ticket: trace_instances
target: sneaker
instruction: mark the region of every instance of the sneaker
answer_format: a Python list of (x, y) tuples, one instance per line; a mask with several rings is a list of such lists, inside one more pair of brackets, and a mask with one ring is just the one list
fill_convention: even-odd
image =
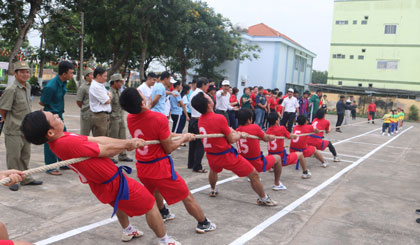
[(272, 186), (272, 190), (277, 191), (283, 190), (287, 190), (287, 187), (280, 182), (280, 185), (277, 186), (275, 185)]
[(137, 238), (143, 236), (144, 234), (143, 232), (136, 229), (132, 233), (128, 234), (124, 232), (123, 232), (122, 236), (122, 240), (123, 242), (127, 242), (133, 239), (133, 238)]
[(196, 232), (202, 234), (216, 230), (216, 225), (209, 220), (207, 218), (207, 224), (203, 225), (198, 224), (196, 228)]
[(181, 243), (177, 241), (173, 238), (172, 237), (168, 237), (168, 242), (160, 241), (155, 244), (158, 245), (181, 245)]
[(169, 213), (164, 215), (162, 214), (161, 213), (162, 217), (162, 218), (164, 222), (169, 221), (175, 219), (175, 214), (174, 214), (169, 211)]
[(308, 169), (307, 172), (308, 173), (303, 173), (301, 177), (303, 179), (307, 179), (311, 178), (312, 175), (311, 174)]
[(416, 209), (416, 214), (419, 214), (420, 216), (420, 209)]
[(387, 136), (391, 136), (389, 132), (387, 135)]
[(14, 184), (10, 186), (9, 185), (9, 190), (14, 191), (18, 191), (19, 189), (19, 184)]
[(338, 156), (335, 156), (333, 161), (336, 162), (340, 162), (341, 161)]
[(323, 168), (327, 168), (329, 164), (328, 163), (326, 160), (323, 164), (322, 162), (322, 166)]
[(277, 206), (277, 202), (275, 202), (275, 201), (271, 199), (269, 195), (266, 196), (268, 197), (264, 199), (258, 198), (257, 200), (257, 204), (261, 206)]
[(212, 190), (209, 195), (211, 196), (209, 197), (216, 197), (218, 195), (218, 191), (216, 190)]
[(384, 133), (383, 131), (382, 136), (385, 136), (385, 132)]

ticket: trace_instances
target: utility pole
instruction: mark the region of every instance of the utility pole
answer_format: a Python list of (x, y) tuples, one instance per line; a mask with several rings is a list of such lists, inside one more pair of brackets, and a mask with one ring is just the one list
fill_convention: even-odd
[(79, 75), (79, 82), (78, 87), (80, 87), (82, 83), (83, 71), (83, 57), (84, 45), (83, 47), (84, 41), (84, 12), (81, 12), (81, 27), (80, 44), (80, 57), (79, 70), (80, 68)]

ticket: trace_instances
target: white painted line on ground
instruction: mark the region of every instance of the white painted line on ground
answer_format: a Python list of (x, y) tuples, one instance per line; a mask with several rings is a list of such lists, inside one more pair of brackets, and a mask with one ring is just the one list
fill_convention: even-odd
[[(377, 146), (381, 144), (373, 143), (362, 142), (356, 141), (352, 141), (348, 143), (360, 144), (371, 145), (375, 145)], [(405, 147), (391, 146), (385, 146), (388, 148), (403, 149), (413, 149), (411, 148)]]
[(241, 245), (247, 242), (252, 239), (271, 225), (276, 222), (281, 218), (295, 209), (303, 203), (309, 199), (313, 197), (313, 196), (349, 171), (354, 168), (374, 154), (383, 148), (388, 144), (395, 140), (413, 127), (413, 125), (402, 132), (398, 135), (379, 146), (361, 158), (345, 168), (330, 178), (307, 193), (275, 214), (240, 237), (231, 243), (229, 245)]
[[(37, 245), (44, 245), (48, 244), (65, 239), (70, 237), (81, 233), (113, 222), (117, 220), (116, 219), (110, 220), (112, 219), (106, 219), (89, 225), (74, 229), (68, 232), (63, 233), (52, 237), (35, 243)], [(339, 144), (343, 142), (347, 142), (348, 140), (364, 136), (379, 129), (380, 128), (373, 130), (372, 130), (366, 133), (361, 134), (332, 144), (336, 145)], [(218, 185), (240, 178), (236, 176), (233, 176), (217, 182), (217, 186)], [(191, 193), (196, 193), (203, 190), (210, 188), (210, 185), (207, 185), (191, 190)]]

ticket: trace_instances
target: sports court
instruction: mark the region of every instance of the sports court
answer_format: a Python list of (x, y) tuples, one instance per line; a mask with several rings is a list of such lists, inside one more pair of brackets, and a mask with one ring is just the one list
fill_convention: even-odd
[[(176, 218), (166, 223), (167, 232), (183, 244), (401, 244), (418, 244), (420, 240), (419, 226), (415, 222), (415, 209), (420, 207), (418, 190), (420, 181), (418, 169), (420, 165), (419, 140), (420, 130), (418, 124), (406, 123), (398, 134), (389, 137), (380, 135), (381, 120), (375, 124), (361, 124), (342, 128), (343, 134), (333, 132), (325, 137), (333, 142), (342, 161), (333, 163), (331, 154), (328, 150), (323, 154), (329, 161), (329, 167), (324, 169), (315, 158), (308, 159), (308, 165), (313, 177), (305, 181), (300, 178), (301, 172), (290, 166), (283, 169), (281, 182), (289, 188), (284, 191), (272, 192), (273, 172), (260, 174), (266, 191), (279, 205), (275, 207), (260, 207), (256, 205), (256, 195), (245, 178), (237, 178), (232, 172), (224, 171), (219, 176), (219, 197), (210, 198), (207, 174), (191, 173), (186, 164), (188, 146), (172, 154), (176, 170), (184, 178), (207, 217), (217, 224), (217, 231), (202, 235), (194, 233), (196, 222), (186, 211), (181, 202), (169, 208), (176, 214)], [(5, 188), (0, 188), (0, 220), (7, 226), (11, 239), (24, 240), (38, 244), (120, 244), (121, 229), (116, 219), (110, 219), (112, 208), (97, 201), (87, 185), (81, 184), (77, 175), (69, 169), (60, 177), (43, 174), (36, 175), (37, 179), (45, 181), (41, 187), (24, 186), (17, 192), (12, 192)], [(69, 130), (78, 133), (79, 119), (74, 95), (66, 95), (65, 124)], [(135, 217), (131, 223), (146, 233), (142, 238), (133, 240), (129, 244), (153, 244), (155, 237), (146, 224), (145, 217)], [(43, 166), (43, 146), (32, 146), (31, 168)], [(4, 139), (1, 135), (0, 144), (2, 161), (0, 169), (6, 169)], [(39, 96), (33, 99), (33, 110), (39, 109)], [(123, 163), (134, 169), (131, 177), (136, 178), (134, 163)], [(331, 124), (335, 125), (336, 117), (328, 114)], [(261, 142), (261, 149), (267, 151), (266, 143)], [(366, 118), (359, 118), (353, 123), (362, 122)], [(204, 167), (208, 169), (207, 161), (203, 159)], [(130, 157), (134, 158), (134, 152), (129, 152)]]

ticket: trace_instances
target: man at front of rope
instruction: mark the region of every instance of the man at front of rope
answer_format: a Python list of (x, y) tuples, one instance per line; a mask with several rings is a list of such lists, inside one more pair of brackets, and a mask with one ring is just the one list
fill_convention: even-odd
[(296, 139), (291, 140), (290, 147), (290, 152), (302, 152), (305, 158), (310, 157), (314, 155), (321, 163), (324, 168), (328, 167), (328, 162), (324, 159), (322, 155), (314, 146), (308, 145), (308, 135), (300, 136), (300, 134), (304, 134), (313, 133), (318, 134), (320, 131), (312, 126), (307, 124), (307, 119), (304, 115), (299, 115), (297, 119), (298, 126), (296, 125), (292, 133), (298, 136)]
[(112, 216), (116, 214), (123, 229), (122, 236), (122, 241), (129, 241), (136, 237), (141, 237), (143, 233), (132, 226), (129, 221), (128, 217), (144, 215), (145, 214), (148, 225), (154, 232), (158, 238), (157, 240), (158, 244), (181, 244), (166, 235), (165, 227), (155, 203), (155, 199), (145, 187), (135, 180), (124, 175), (123, 170), (131, 174), (131, 168), (124, 166), (117, 167), (109, 158), (127, 150), (137, 149), (144, 146), (145, 142), (141, 139), (114, 139), (107, 137), (90, 137), (64, 132), (64, 124), (57, 114), (53, 114), (50, 112), (36, 111), (26, 115), (22, 123), (21, 129), (27, 141), (37, 145), (48, 143), (52, 151), (61, 159), (65, 160), (82, 157), (88, 157), (91, 158), (68, 166), (78, 174), (82, 183), (89, 184), (92, 192), (102, 203), (112, 205), (114, 209)]
[(227, 120), (221, 115), (213, 113), (213, 102), (207, 94), (203, 93), (199, 93), (192, 99), (191, 104), (193, 108), (202, 114), (198, 123), (200, 134), (222, 134), (226, 137), (220, 138), (206, 138), (202, 139), (203, 145), (207, 155), (208, 162), (210, 167), (209, 180), (211, 188), (210, 197), (216, 197), (218, 193), (216, 186), (218, 178), (218, 174), (224, 169), (230, 170), (240, 177), (244, 177), (247, 176), (250, 180), (251, 186), (258, 195), (257, 205), (274, 206), (278, 205), (265, 192), (260, 180), (259, 175), (251, 163), (241, 156), (231, 144), (236, 143), (240, 138), (245, 139), (248, 135), (245, 133), (238, 133), (228, 126)]
[(312, 126), (320, 131), (318, 134), (311, 134), (309, 138), (308, 139), (308, 145), (314, 146), (317, 150), (323, 151), (328, 147), (334, 158), (333, 162), (339, 162), (340, 160), (333, 145), (331, 141), (323, 140), (324, 136), (324, 132), (328, 134), (330, 131), (330, 123), (326, 118), (325, 120), (326, 111), (323, 109), (319, 109), (317, 112), (313, 121)]
[(282, 173), (281, 157), (278, 155), (272, 155), (264, 156), (261, 150), (259, 140), (267, 142), (275, 140), (275, 136), (265, 134), (258, 125), (252, 123), (253, 119), (253, 113), (251, 109), (245, 108), (238, 111), (238, 122), (240, 126), (237, 129), (238, 132), (244, 132), (250, 135), (258, 136), (260, 139), (255, 139), (250, 138), (246, 139), (241, 139), (237, 142), (238, 146), (239, 153), (253, 165), (258, 172), (265, 172), (273, 168), (274, 170), (274, 184), (272, 188), (275, 191), (284, 190), (288, 189), (280, 181), (281, 171)]
[[(195, 232), (204, 233), (216, 230), (216, 225), (206, 218), (200, 206), (196, 201), (190, 192), (183, 178), (175, 171), (173, 161), (169, 154), (177, 149), (183, 143), (195, 140), (195, 136), (189, 133), (181, 135), (171, 134), (167, 118), (161, 113), (149, 110), (146, 104), (144, 97), (134, 88), (126, 88), (120, 96), (120, 104), (123, 109), (130, 113), (127, 117), (127, 125), (132, 138), (140, 138), (146, 140), (160, 140), (160, 144), (148, 145), (136, 150), (137, 168), (138, 177), (151, 194), (155, 194), (157, 205), (164, 220), (174, 219), (174, 217), (165, 206), (162, 197), (164, 198), (169, 205), (182, 201), (189, 214), (193, 216), (198, 222)], [(173, 140), (171, 136), (182, 136), (177, 140)]]

